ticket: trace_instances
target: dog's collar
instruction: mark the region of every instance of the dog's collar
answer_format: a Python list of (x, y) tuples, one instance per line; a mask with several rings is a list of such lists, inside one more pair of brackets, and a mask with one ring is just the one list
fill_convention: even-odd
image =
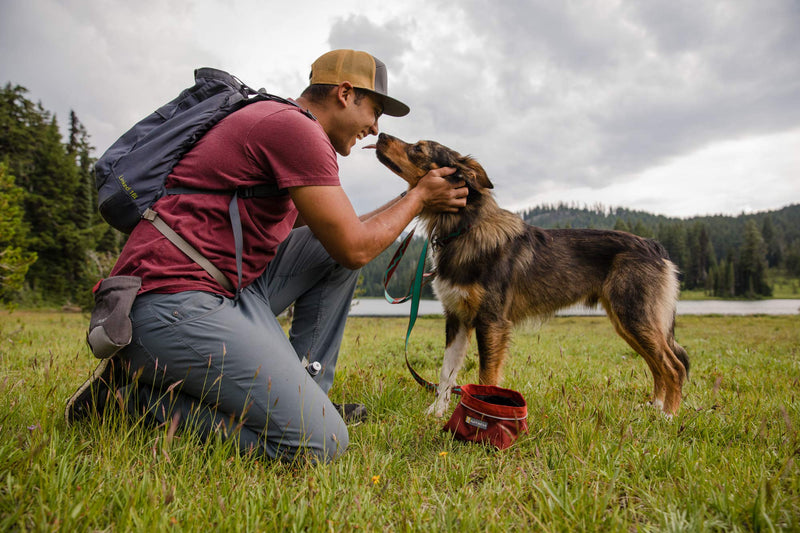
[(458, 227), (455, 231), (441, 238), (437, 236), (432, 233), (430, 240), (431, 244), (434, 248), (439, 249), (445, 246), (468, 231), (472, 228), (472, 224), (467, 224)]

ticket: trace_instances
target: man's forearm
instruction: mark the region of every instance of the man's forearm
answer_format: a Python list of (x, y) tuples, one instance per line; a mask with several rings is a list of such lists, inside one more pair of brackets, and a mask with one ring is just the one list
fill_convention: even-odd
[(366, 221), (389, 208), (398, 202), (402, 198), (406, 195), (407, 191), (405, 191), (399, 195), (380, 207), (368, 213), (359, 216), (359, 218), (362, 222)]

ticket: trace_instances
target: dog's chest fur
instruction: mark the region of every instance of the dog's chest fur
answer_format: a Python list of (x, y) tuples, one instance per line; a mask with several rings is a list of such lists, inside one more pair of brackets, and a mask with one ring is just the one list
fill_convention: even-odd
[(464, 323), (472, 323), (477, 313), (484, 296), (484, 289), (479, 283), (475, 283), (467, 285), (457, 284), (445, 279), (437, 277), (433, 283), (434, 291), (447, 313), (456, 316)]
[[(479, 224), (470, 225), (468, 230), (441, 248), (434, 247), (431, 256), (437, 275), (433, 283), (434, 291), (447, 313), (458, 317), (465, 323), (471, 323), (477, 314), (482, 303), (487, 301), (487, 291), (492, 289), (491, 285), (487, 285), (486, 272), (496, 267), (496, 261), (508, 244), (524, 231), (525, 226), (521, 219), (509, 212), (498, 209), (489, 211), (494, 216), (484, 217)], [(439, 231), (441, 237), (461, 232), (457, 229), (450, 228)], [(462, 220), (456, 227), (463, 227), (467, 223)], [(449, 226), (438, 224), (440, 228)]]

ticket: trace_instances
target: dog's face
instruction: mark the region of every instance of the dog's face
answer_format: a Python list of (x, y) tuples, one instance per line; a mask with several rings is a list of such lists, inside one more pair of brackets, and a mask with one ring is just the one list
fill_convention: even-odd
[(469, 188), (477, 191), (494, 188), (481, 164), (468, 156), (463, 156), (453, 150), (433, 141), (422, 140), (414, 144), (410, 144), (385, 133), (381, 133), (375, 146), (379, 161), (414, 187), (425, 174), (431, 170), (442, 167), (452, 167), (458, 170), (446, 178), (451, 181), (464, 180)]

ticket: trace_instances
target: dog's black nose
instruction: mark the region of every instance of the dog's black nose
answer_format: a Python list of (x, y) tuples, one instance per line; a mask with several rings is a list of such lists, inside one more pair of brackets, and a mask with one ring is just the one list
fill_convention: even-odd
[(388, 142), (399, 141), (401, 140), (397, 138), (384, 132), (380, 133), (378, 138), (378, 142)]

